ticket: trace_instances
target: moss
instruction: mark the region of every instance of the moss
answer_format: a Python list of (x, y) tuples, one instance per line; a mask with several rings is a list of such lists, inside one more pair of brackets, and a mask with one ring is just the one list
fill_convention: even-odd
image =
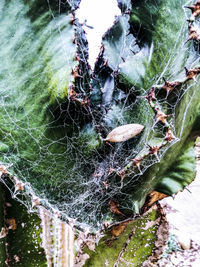
[(95, 252), (89, 251), (86, 247), (85, 251), (90, 257), (83, 266), (86, 267), (93, 266), (97, 267), (103, 266), (107, 266), (111, 267), (114, 263), (118, 261), (120, 253), (122, 252), (121, 256), (121, 260), (119, 262), (119, 266), (126, 266), (124, 261), (134, 265), (135, 266), (141, 266), (144, 261), (150, 256), (153, 249), (156, 238), (156, 234), (158, 226), (155, 223), (155, 222), (159, 215), (157, 211), (153, 210), (145, 216), (134, 221), (129, 223), (119, 237), (115, 238), (112, 237), (112, 232), (106, 234), (99, 242)]
[(146, 230), (144, 230), (145, 226), (151, 221), (152, 221), (156, 220), (157, 216), (156, 212), (154, 210), (150, 215), (143, 219), (138, 220), (137, 224), (136, 225), (136, 230), (133, 237), (128, 245), (124, 254), (123, 255), (122, 259), (123, 259), (119, 265), (120, 266), (126, 266), (126, 265), (123, 261), (131, 263), (134, 266), (142, 266), (142, 263), (150, 256), (155, 245), (156, 238), (156, 234), (158, 227), (158, 225), (153, 225), (155, 226), (150, 227)]
[[(9, 230), (7, 235), (3, 241), (7, 243), (7, 250), (6, 255), (8, 262), (10, 266), (15, 266), (26, 267), (28, 266), (33, 267), (37, 267), (47, 266), (45, 254), (43, 249), (41, 246), (41, 241), (42, 241), (40, 237), (42, 229), (40, 227), (40, 220), (37, 215), (32, 213), (28, 213), (26, 207), (15, 200), (11, 198), (10, 193), (6, 188), (2, 186), (2, 191), (4, 210), (4, 219), (0, 221), (3, 222), (8, 228), (11, 223), (15, 227)], [(1, 249), (1, 253), (3, 252)]]
[[(2, 231), (2, 227), (4, 227), (4, 205), (5, 205), (3, 197), (4, 196), (3, 187), (0, 183), (0, 231)], [(6, 259), (6, 248), (5, 244), (6, 242), (5, 238), (2, 238), (1, 236), (0, 241), (0, 266), (5, 267), (6, 267), (5, 261)]]

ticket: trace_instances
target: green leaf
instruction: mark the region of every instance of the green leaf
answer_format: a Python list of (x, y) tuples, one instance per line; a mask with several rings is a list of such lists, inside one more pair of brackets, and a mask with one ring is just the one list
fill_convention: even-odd
[(105, 36), (103, 37), (103, 41), (102, 43), (104, 47), (104, 58), (108, 65), (112, 70), (117, 70), (119, 64), (126, 60), (129, 57), (133, 56), (135, 52), (139, 49), (135, 42), (136, 40), (130, 33), (129, 35), (130, 26), (128, 21), (130, 16), (126, 15), (121, 15), (116, 21), (112, 28), (106, 32)]
[(193, 181), (196, 173), (196, 161), (195, 152), (193, 147), (190, 147), (186, 149), (185, 148), (181, 151), (180, 155), (170, 167), (165, 172), (162, 176), (157, 178), (157, 179), (161, 181), (157, 184), (155, 189), (158, 191), (168, 195), (171, 195), (178, 192), (178, 191), (182, 191), (185, 187)]

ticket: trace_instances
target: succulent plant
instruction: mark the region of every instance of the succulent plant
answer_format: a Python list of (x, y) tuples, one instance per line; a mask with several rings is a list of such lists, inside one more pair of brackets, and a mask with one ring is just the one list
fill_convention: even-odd
[[(112, 221), (133, 217), (142, 211), (147, 197), (153, 190), (171, 196), (184, 189), (195, 177), (195, 164), (194, 141), (199, 132), (199, 103), (200, 93), (198, 89), (199, 61), (199, 39), (194, 36), (194, 28), (199, 29), (197, 17), (198, 3), (192, 7), (193, 19), (184, 7), (186, 0), (117, 1), (122, 13), (103, 37), (101, 49), (93, 71), (88, 64), (88, 46), (86, 36), (81, 25), (75, 17), (75, 10), (81, 1), (60, 2), (16, 0), (0, 4), (1, 21), (1, 39), (0, 94), (1, 100), (0, 115), (0, 156), (2, 180), (10, 190), (13, 196), (22, 202), (31, 210), (36, 210), (38, 205), (44, 206), (51, 211), (57, 210), (63, 220), (68, 222), (72, 219), (76, 219), (76, 227), (99, 229), (103, 221)], [(128, 125), (138, 125), (142, 127), (133, 139), (134, 132), (116, 142), (110, 139), (111, 132), (118, 139), (119, 130)]]

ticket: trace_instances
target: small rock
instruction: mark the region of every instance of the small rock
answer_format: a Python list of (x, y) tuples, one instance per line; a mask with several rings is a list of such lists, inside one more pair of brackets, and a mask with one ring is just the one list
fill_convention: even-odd
[(176, 234), (177, 238), (177, 239), (182, 249), (187, 250), (189, 250), (191, 247), (191, 240), (189, 235), (183, 232), (179, 232)]

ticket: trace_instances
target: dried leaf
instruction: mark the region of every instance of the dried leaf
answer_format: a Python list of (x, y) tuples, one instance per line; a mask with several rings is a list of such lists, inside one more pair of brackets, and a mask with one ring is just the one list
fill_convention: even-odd
[(104, 141), (115, 142), (123, 142), (132, 138), (140, 133), (144, 128), (144, 126), (139, 124), (129, 124), (121, 126), (120, 126), (111, 131), (104, 140)]
[(17, 225), (15, 219), (13, 218), (9, 219), (6, 219), (6, 223), (9, 225), (8, 229), (14, 230), (13, 231), (17, 229)]
[(152, 191), (149, 195), (149, 199), (150, 198), (147, 204), (147, 206), (152, 206), (155, 202), (167, 197), (169, 196), (167, 195), (156, 191)]
[(110, 200), (109, 203), (110, 211), (115, 214), (119, 215), (123, 215), (124, 214), (120, 212), (118, 208), (119, 206), (119, 204), (112, 200)]
[(126, 221), (126, 222), (121, 223), (118, 225), (113, 226), (111, 231), (112, 237), (116, 237), (121, 236), (119, 235), (123, 232), (130, 221)]
[(111, 232), (112, 236), (113, 237), (117, 237), (124, 231), (125, 227), (125, 225), (123, 224), (116, 226), (113, 227)]

